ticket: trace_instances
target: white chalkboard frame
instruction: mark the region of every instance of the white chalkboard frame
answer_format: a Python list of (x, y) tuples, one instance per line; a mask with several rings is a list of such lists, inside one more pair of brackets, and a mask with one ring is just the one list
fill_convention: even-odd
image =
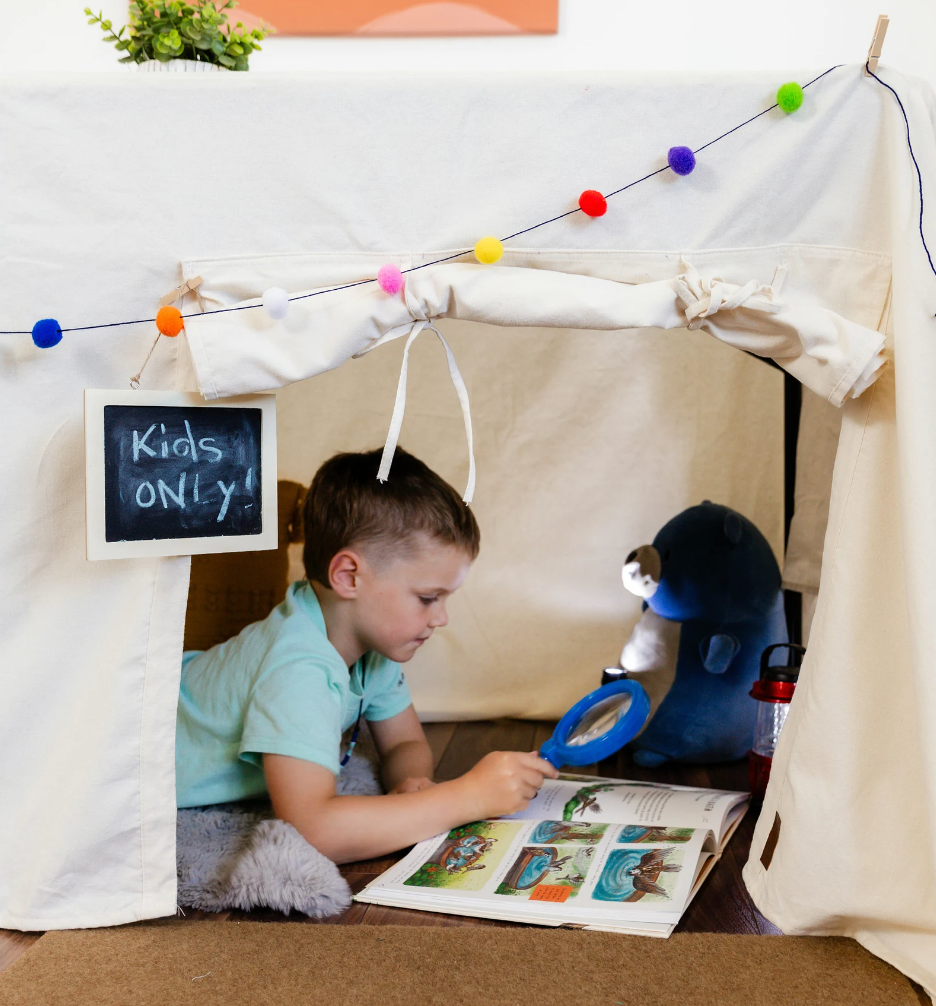
[[(177, 392), (85, 389), (86, 506), (87, 556), (89, 560), (118, 559), (269, 550), (278, 548), (276, 405), (275, 394), (247, 395), (207, 401), (198, 394)], [(254, 407), (262, 410), (261, 456), (262, 460), (261, 479), (262, 530), (260, 534), (112, 542), (105, 538), (104, 409), (106, 405), (136, 405), (202, 407), (209, 409)]]

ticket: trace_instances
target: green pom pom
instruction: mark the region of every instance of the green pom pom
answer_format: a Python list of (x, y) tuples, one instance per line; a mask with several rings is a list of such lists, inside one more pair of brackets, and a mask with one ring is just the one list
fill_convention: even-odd
[(789, 114), (796, 111), (801, 107), (804, 99), (803, 89), (798, 83), (792, 82), (784, 83), (778, 90), (777, 95), (777, 103), (783, 112)]

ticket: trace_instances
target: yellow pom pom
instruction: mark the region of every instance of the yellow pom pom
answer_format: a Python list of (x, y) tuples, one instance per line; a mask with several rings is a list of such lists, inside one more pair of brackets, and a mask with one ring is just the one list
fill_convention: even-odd
[(504, 249), (501, 241), (494, 237), (489, 236), (481, 239), (477, 242), (474, 248), (474, 253), (478, 261), (484, 264), (492, 264), (497, 262), (502, 257)]

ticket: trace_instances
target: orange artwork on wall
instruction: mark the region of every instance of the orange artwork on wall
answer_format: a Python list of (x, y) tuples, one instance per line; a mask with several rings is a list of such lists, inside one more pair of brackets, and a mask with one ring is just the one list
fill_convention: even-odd
[(431, 0), (427, 2), (407, 0), (271, 0), (247, 0), (232, 12), (231, 22), (242, 21), (249, 26), (262, 20), (282, 35), (370, 35), (375, 36), (464, 35), (501, 35), (527, 33), (555, 33), (558, 28), (558, 0)]

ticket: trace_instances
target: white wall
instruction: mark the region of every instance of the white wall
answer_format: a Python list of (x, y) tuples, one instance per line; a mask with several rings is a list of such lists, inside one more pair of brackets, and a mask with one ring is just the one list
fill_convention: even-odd
[[(775, 69), (790, 72), (864, 60), (879, 12), (892, 16), (883, 61), (906, 73), (926, 77), (936, 89), (936, 4), (931, 0), (809, 0), (671, 0), (654, 4), (623, 0), (560, 0), (560, 32), (555, 36), (406, 39), (271, 38), (252, 60), (255, 70), (315, 70), (592, 71), (625, 70), (646, 71)], [(116, 53), (101, 41), (99, 28), (87, 26), (82, 11), (87, 0), (30, 0), (4, 19), (4, 30), (0, 38), (0, 71), (59, 70), (126, 70), (115, 62)], [(102, 0), (105, 15), (122, 24), (127, 5), (121, 0)], [(2, 0), (10, 8), (15, 0)]]

